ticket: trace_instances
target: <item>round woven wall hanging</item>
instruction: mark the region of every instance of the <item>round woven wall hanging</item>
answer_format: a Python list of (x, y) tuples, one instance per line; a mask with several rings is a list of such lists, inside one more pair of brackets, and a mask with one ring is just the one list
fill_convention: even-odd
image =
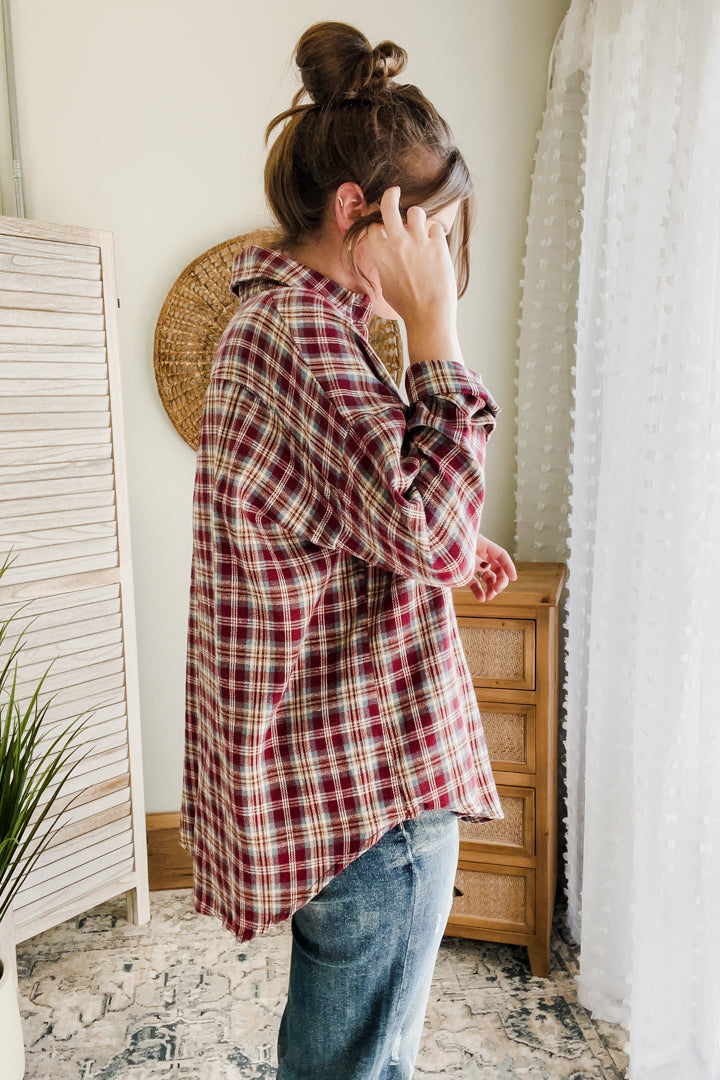
[[(154, 369), (159, 394), (173, 426), (191, 448), (197, 449), (206, 391), (217, 345), (237, 304), (237, 297), (229, 290), (234, 257), (243, 247), (253, 244), (269, 247), (276, 246), (277, 234), (267, 229), (259, 229), (226, 241), (211, 248), (188, 265), (171, 288), (160, 312), (154, 337)], [(402, 344), (397, 321), (373, 317), (369, 327), (370, 342), (393, 379), (399, 383), (403, 368)]]

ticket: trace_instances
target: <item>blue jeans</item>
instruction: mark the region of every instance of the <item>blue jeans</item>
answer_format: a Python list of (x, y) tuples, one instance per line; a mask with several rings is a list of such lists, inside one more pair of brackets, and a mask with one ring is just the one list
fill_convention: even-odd
[(410, 1080), (419, 1046), (436, 957), (451, 905), (458, 854), (458, 819), (450, 811), (429, 811), (390, 830), (372, 847), (341, 872), (292, 919), (293, 942), (288, 997), (279, 1032), (277, 1080)]

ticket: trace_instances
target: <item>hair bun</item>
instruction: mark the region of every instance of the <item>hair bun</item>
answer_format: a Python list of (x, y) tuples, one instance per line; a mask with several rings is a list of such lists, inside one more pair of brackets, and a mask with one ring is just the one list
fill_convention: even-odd
[(301, 36), (294, 54), (301, 75), (304, 89), (315, 103), (322, 106), (334, 100), (356, 96), (367, 90), (376, 91), (385, 89), (391, 80), (403, 70), (407, 61), (406, 51), (392, 42), (386, 41), (372, 48), (367, 38), (359, 31), (348, 24), (336, 22), (322, 22), (312, 26)]
[(391, 41), (383, 41), (372, 50), (373, 62), (373, 79), (382, 80), (383, 86), (390, 80), (394, 78), (404, 70), (407, 62), (407, 54), (405, 50)]

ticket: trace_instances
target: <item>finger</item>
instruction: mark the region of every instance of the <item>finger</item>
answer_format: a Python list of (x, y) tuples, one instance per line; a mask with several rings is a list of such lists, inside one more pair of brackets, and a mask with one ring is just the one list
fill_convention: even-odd
[(427, 236), (433, 240), (446, 240), (446, 234), (442, 224), (438, 221), (431, 221), (427, 226)]
[(517, 580), (517, 571), (512, 559), (506, 551), (502, 550), (499, 560), (505, 573), (506, 573), (509, 579), (513, 581)]
[(501, 593), (504, 587), (499, 578), (493, 585), (491, 590), (489, 590), (489, 595), (485, 598), (489, 599), (493, 599)]
[(401, 192), (399, 186), (395, 186), (388, 189), (383, 193), (380, 204), (384, 224), (388, 238), (396, 238), (404, 234), (405, 227), (399, 209), (400, 196)]
[(485, 568), (480, 571), (479, 576), (489, 592), (495, 588), (497, 577), (493, 570), (488, 568)]
[(427, 220), (425, 212), (422, 207), (414, 205), (408, 208), (406, 217), (408, 230), (417, 238), (425, 239), (428, 234)]
[(486, 591), (480, 578), (473, 578), (469, 584), (471, 591), (479, 602), (484, 602), (486, 598)]
[(517, 579), (517, 572), (513, 562), (509, 554), (498, 545), (489, 546), (490, 542), (486, 541), (485, 538), (481, 538), (482, 542), (478, 541), (476, 554), (479, 559), (483, 557), (487, 560), (492, 561), (496, 569), (500, 569), (513, 581)]
[(372, 248), (373, 242), (377, 242), (387, 240), (387, 232), (383, 224), (379, 223), (371, 223), (367, 229), (367, 236)]
[(485, 594), (485, 600), (488, 601), (494, 599), (497, 594), (497, 589), (493, 586), (494, 587), (487, 587)]
[(496, 576), (495, 589), (496, 587), (496, 593), (499, 593), (505, 589), (509, 583), (509, 579), (507, 575), (504, 571), (500, 571)]

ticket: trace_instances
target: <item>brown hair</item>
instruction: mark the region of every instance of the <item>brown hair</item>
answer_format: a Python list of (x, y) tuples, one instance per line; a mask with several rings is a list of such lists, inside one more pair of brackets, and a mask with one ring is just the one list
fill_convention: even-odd
[[(393, 78), (403, 70), (408, 58), (404, 50), (388, 40), (373, 48), (363, 34), (345, 23), (323, 22), (310, 27), (300, 38), (294, 54), (303, 82), (290, 107), (268, 124), (266, 142), (275, 128), (284, 125), (270, 148), (265, 169), (266, 198), (289, 245), (319, 229), (329, 202), (340, 185), (351, 180), (360, 186), (368, 206), (378, 202), (386, 188), (397, 185), (401, 188), (401, 212), (411, 205), (420, 205), (429, 215), (460, 199), (460, 209), (449, 238), (458, 273), (458, 295), (466, 291), (469, 274), (469, 241), (474, 203), (472, 182), (465, 162), (453, 141), (451, 130), (431, 103), (414, 84), (397, 84)], [(350, 248), (370, 223), (382, 220), (378, 210), (358, 218), (344, 236)], [(305, 93), (311, 101), (300, 104)]]

